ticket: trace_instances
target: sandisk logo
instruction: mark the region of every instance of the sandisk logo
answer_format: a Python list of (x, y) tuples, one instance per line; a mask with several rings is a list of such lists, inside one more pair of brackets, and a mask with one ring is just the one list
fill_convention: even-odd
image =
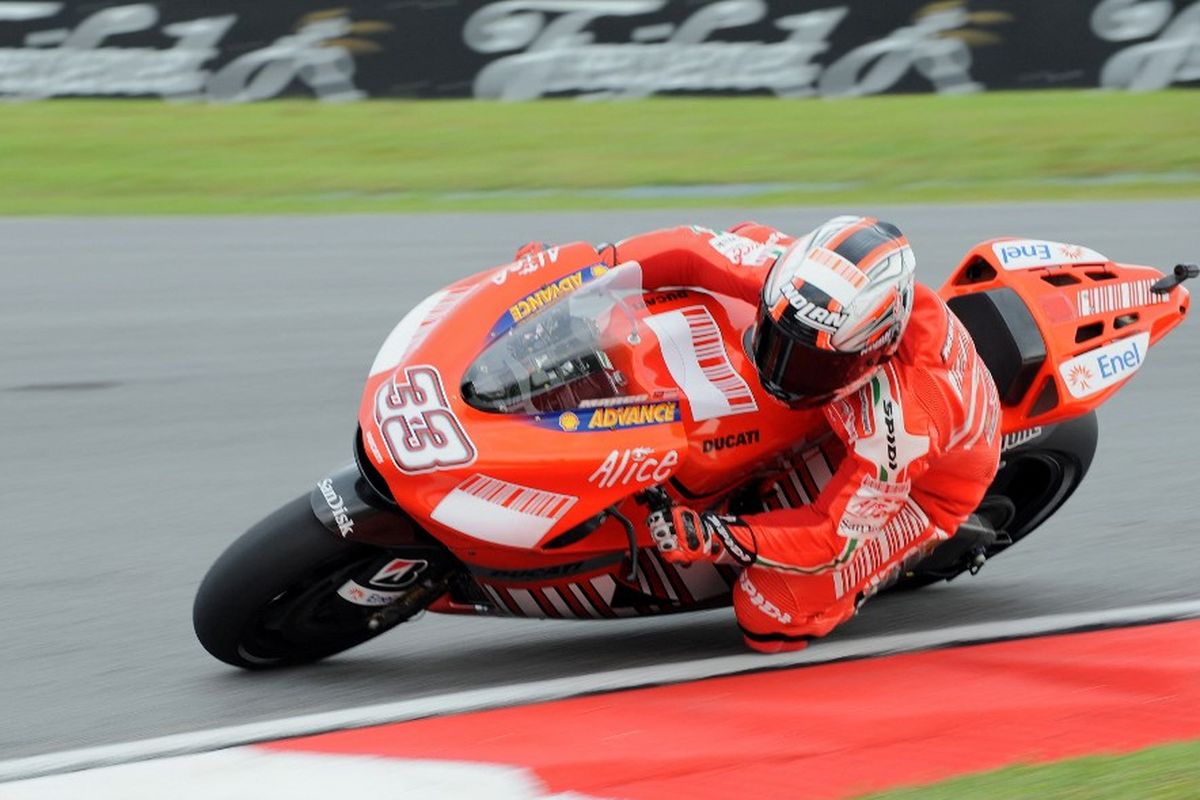
[(337, 525), (340, 533), (344, 538), (353, 533), (354, 522), (345, 506), (343, 499), (334, 488), (331, 479), (326, 479), (316, 484), (332, 513), (334, 521)]

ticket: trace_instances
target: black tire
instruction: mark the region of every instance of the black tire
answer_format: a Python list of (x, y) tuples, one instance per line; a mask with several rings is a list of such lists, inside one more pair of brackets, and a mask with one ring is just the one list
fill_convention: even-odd
[(313, 514), (307, 494), (292, 501), (256, 524), (226, 549), (209, 570), (198, 589), (193, 608), (194, 629), (202, 646), (221, 662), (248, 669), (264, 669), (315, 661), (365, 642), (421, 610), (431, 599), (426, 585), (413, 586), (412, 608), (390, 609), (385, 621), (381, 619), (378, 608), (359, 606), (341, 598), (336, 591), (347, 581), (379, 567), (393, 557), (387, 550), (344, 541), (324, 527)]
[[(987, 546), (984, 555), (990, 559), (1027, 536), (1057, 512), (1076, 490), (1089, 470), (1098, 442), (1098, 423), (1095, 410), (1059, 424), (1041, 437), (1002, 454), (1002, 466), (977, 512), (997, 530), (1005, 531), (1007, 538)], [(939, 545), (937, 550), (898, 579), (891, 589), (901, 591), (916, 589), (956, 577), (969, 569), (970, 555), (955, 538)]]

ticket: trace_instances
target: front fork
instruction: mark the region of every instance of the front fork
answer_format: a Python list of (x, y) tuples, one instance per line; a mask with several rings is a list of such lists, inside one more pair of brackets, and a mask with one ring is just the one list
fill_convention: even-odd
[(466, 573), (465, 568), (442, 543), (430, 535), (388, 498), (381, 496), (362, 475), (353, 462), (335, 470), (316, 483), (308, 498), (314, 515), (331, 534), (347, 541), (379, 548), (379, 558), (365, 564), (361, 574), (353, 575), (337, 589), (339, 597), (355, 605), (377, 608), (367, 624), (373, 629), (390, 627), (422, 610), (451, 602), (454, 587)]

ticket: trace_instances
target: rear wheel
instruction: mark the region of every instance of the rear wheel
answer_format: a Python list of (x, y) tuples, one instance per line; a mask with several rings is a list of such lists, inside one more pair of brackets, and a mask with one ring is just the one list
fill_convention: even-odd
[(1001, 467), (975, 514), (997, 535), (974, 535), (967, 525), (903, 575), (893, 587), (900, 590), (920, 588), (944, 580), (950, 580), (982, 563), (978, 558), (989, 559), (1021, 540), (1051, 517), (1076, 490), (1090, 467), (1099, 436), (1095, 411), (1060, 424), (1036, 438), (1002, 455)]
[(261, 669), (314, 661), (361, 644), (421, 611), (445, 590), (445, 566), (428, 563), (421, 573), (386, 605), (362, 605), (344, 598), (338, 590), (355, 584), (369, 588), (369, 580), (397, 556), (388, 550), (345, 541), (327, 529), (314, 516), (307, 496), (302, 496), (274, 512), (237, 539), (214, 563), (198, 588), (193, 610), (194, 629), (204, 649), (223, 662), (248, 669)]

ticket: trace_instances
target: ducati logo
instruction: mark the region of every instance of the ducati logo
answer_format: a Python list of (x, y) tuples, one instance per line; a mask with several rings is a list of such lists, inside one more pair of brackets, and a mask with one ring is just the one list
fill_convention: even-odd
[(426, 560), (411, 560), (398, 558), (392, 560), (377, 572), (369, 581), (370, 585), (382, 588), (394, 589), (407, 587), (413, 583), (428, 564)]

